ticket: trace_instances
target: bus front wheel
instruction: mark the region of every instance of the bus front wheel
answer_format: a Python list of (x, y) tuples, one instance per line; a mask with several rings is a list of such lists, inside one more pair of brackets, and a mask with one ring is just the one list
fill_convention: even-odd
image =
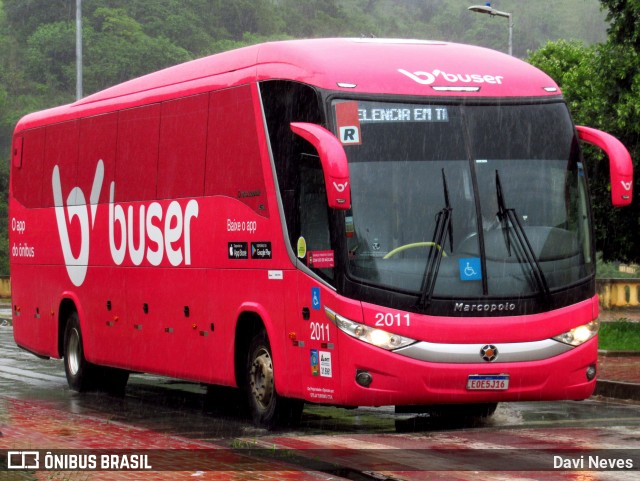
[(278, 426), (293, 426), (299, 424), (304, 404), (301, 400), (290, 399), (279, 395), (275, 388), (275, 384), (272, 355), (270, 345), (265, 332), (261, 331), (252, 340), (247, 354), (245, 388), (248, 398), (249, 408), (255, 424), (269, 429)]

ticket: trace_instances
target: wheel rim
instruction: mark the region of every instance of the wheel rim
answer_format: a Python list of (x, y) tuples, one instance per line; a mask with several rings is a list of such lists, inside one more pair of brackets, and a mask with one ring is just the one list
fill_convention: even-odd
[(67, 349), (66, 358), (67, 356), (67, 365), (71, 374), (75, 376), (78, 373), (80, 364), (80, 340), (79, 333), (77, 329), (73, 328), (70, 333)]
[(270, 402), (274, 394), (273, 373), (273, 368), (271, 356), (269, 352), (266, 348), (262, 347), (257, 351), (251, 366), (249, 377), (252, 395), (256, 402), (261, 408), (266, 409)]

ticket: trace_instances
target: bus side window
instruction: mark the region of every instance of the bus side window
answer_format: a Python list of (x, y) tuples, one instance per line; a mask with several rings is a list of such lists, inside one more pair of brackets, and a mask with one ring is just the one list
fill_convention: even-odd
[(115, 202), (148, 200), (156, 198), (156, 188), (158, 153), (160, 125), (160, 104), (153, 104), (146, 106), (120, 111), (118, 125), (117, 155), (115, 177), (115, 194), (114, 198)]
[(157, 199), (170, 199), (202, 196), (204, 189), (204, 181), (209, 97), (208, 93), (163, 102), (162, 107), (158, 169)]
[[(309, 160), (303, 160), (310, 154), (315, 153), (313, 147), (291, 130), (290, 122), (306, 122), (323, 125), (323, 118), (318, 94), (311, 86), (289, 81), (265, 81), (260, 84), (260, 89), (271, 149), (277, 177), (278, 186), (282, 200), (289, 240), (294, 251), (301, 233), (301, 211), (304, 207), (300, 205), (302, 200), (301, 193), (302, 182), (300, 177), (303, 164), (309, 165)], [(319, 169), (319, 159), (315, 158)], [(326, 209), (326, 196), (323, 203)]]
[(87, 196), (95, 178), (98, 161), (102, 160), (104, 168), (104, 177), (105, 181), (100, 190), (99, 203), (109, 203), (109, 184), (115, 175), (115, 165), (118, 124), (118, 112), (106, 114), (80, 119), (80, 137), (78, 171), (78, 185), (84, 189)]
[[(318, 156), (302, 154), (299, 164), (299, 178), (300, 186), (299, 191), (298, 208), (300, 224), (300, 236), (304, 238), (309, 252), (331, 250), (329, 223), (329, 209), (327, 203), (326, 190), (323, 171)], [(329, 278), (333, 278), (333, 269), (323, 268), (322, 273)]]
[[(37, 208), (42, 206), (42, 190), (34, 188), (32, 179), (48, 179), (49, 185), (52, 172), (43, 172), (43, 165), (45, 142), (46, 128), (37, 128), (23, 132), (22, 149), (22, 160), (20, 168), (12, 164), (11, 180), (14, 198), (23, 205), (27, 207)], [(52, 199), (47, 201), (51, 203)]]
[[(74, 120), (57, 124), (47, 126), (46, 133), (45, 155), (43, 160), (44, 178), (50, 181), (42, 181), (42, 196), (41, 201), (43, 207), (52, 207), (54, 203), (52, 184), (51, 180), (53, 172), (55, 166), (58, 166), (61, 176), (69, 186), (78, 186), (77, 173), (79, 132), (78, 121)], [(73, 204), (77, 201), (73, 199), (67, 199), (65, 195), (65, 202), (68, 206)]]
[(245, 85), (214, 92), (210, 94), (206, 166), (205, 195), (225, 195), (243, 202), (261, 216), (269, 217), (261, 153), (257, 127), (257, 114), (254, 107), (254, 99), (251, 85)]

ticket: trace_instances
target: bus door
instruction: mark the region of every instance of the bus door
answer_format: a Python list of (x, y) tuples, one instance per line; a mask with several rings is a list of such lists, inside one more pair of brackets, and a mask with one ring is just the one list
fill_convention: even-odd
[[(293, 153), (289, 178), (285, 211), (291, 244), (297, 258), (298, 272), (298, 314), (296, 318), (295, 331), (297, 338), (296, 366), (300, 369), (303, 397), (311, 402), (328, 403), (339, 402), (339, 355), (337, 347), (337, 329), (326, 316), (325, 307), (336, 309), (335, 274), (335, 253), (331, 238), (331, 218), (334, 209), (347, 209), (350, 204), (348, 185), (348, 166), (343, 148), (335, 137), (317, 124), (291, 123), (291, 130), (310, 143), (313, 147), (306, 142), (298, 143), (300, 150)], [(333, 189), (333, 185), (340, 185), (342, 189)]]
[(297, 231), (292, 240), (299, 267), (298, 296), (299, 318), (296, 334), (305, 345), (297, 350), (297, 362), (301, 367), (301, 374), (303, 395), (308, 401), (323, 402), (334, 402), (338, 389), (337, 383), (338, 355), (336, 348), (336, 327), (327, 318), (324, 308), (336, 295), (331, 286), (334, 278), (334, 252), (331, 245), (329, 220), (331, 213), (327, 203), (324, 175), (320, 160), (317, 156), (304, 154), (299, 159), (298, 168), (299, 180), (296, 199)]

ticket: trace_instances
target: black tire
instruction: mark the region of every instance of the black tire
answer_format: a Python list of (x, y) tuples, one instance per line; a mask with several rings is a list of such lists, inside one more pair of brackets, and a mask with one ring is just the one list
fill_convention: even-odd
[(115, 368), (100, 366), (94, 366), (97, 367), (96, 384), (96, 388), (114, 396), (120, 397), (124, 396), (129, 377), (129, 371)]
[(433, 406), (431, 411), (432, 415), (451, 419), (472, 420), (476, 420), (485, 419), (493, 415), (497, 408), (498, 403), (478, 403), (474, 404), (462, 404)]
[(83, 338), (77, 312), (73, 312), (68, 318), (65, 330), (64, 341), (64, 360), (65, 372), (69, 387), (74, 391), (83, 392), (100, 389), (117, 396), (123, 396), (128, 380), (129, 372), (121, 369), (98, 366), (87, 361), (84, 355), (84, 349)]
[(238, 417), (247, 417), (248, 413), (245, 393), (242, 389), (224, 386), (214, 385), (207, 385), (204, 403), (205, 410), (215, 413)]
[(475, 417), (483, 418), (487, 418), (492, 416), (495, 412), (498, 406), (498, 403), (484, 403), (482, 404), (477, 404), (473, 405), (475, 412)]
[(65, 372), (68, 384), (71, 389), (78, 392), (84, 392), (95, 388), (95, 380), (96, 366), (87, 361), (84, 354), (83, 340), (78, 316), (77, 312), (72, 312), (67, 320), (64, 337), (64, 362)]
[(291, 427), (299, 424), (304, 405), (304, 401), (286, 398), (278, 394), (275, 387), (273, 364), (270, 345), (265, 332), (262, 331), (255, 336), (250, 344), (247, 354), (247, 360), (245, 368), (245, 390), (248, 400), (249, 409), (255, 425), (269, 429), (277, 427)]
[(482, 419), (487, 418), (493, 415), (497, 408), (498, 403), (477, 403), (475, 404), (456, 404), (434, 405), (420, 405), (396, 406), (395, 412), (403, 414), (414, 413), (426, 413), (433, 417), (442, 418), (447, 418), (452, 420), (459, 419)]

